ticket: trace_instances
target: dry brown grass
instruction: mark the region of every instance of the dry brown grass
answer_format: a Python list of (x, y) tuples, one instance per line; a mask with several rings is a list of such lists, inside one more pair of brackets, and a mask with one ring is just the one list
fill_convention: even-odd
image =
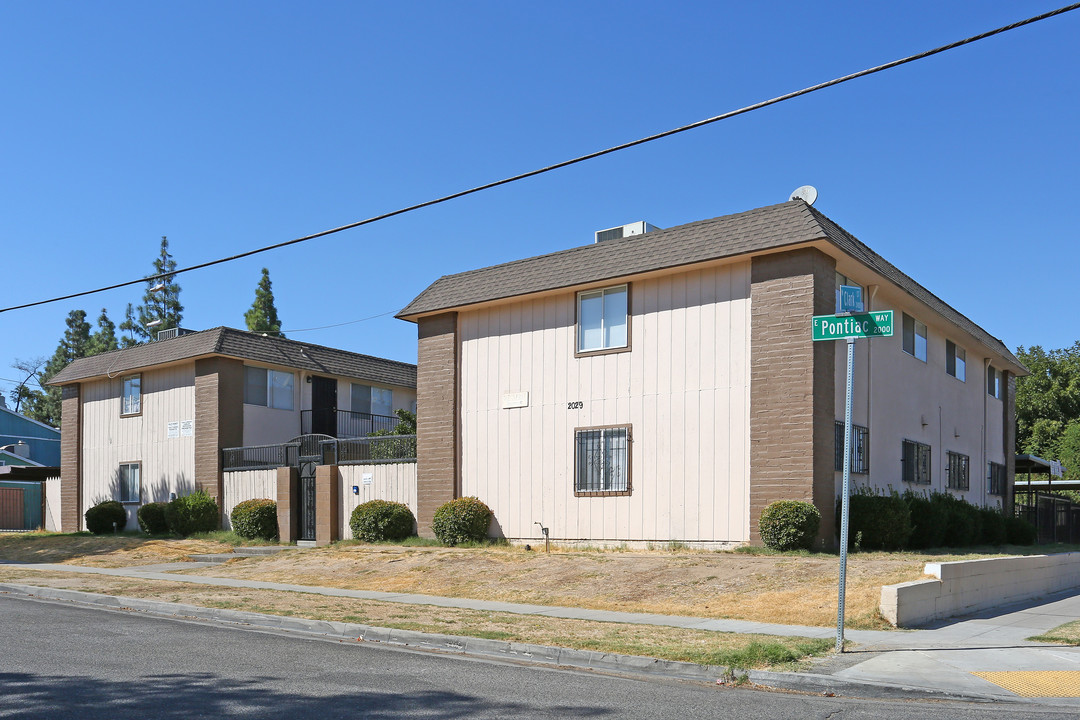
[[(297, 584), (639, 612), (724, 618), (828, 627), (835, 623), (838, 557), (825, 554), (785, 555), (689, 551), (611, 551), (555, 550), (549, 554), (507, 546), (474, 548), (411, 547), (341, 543), (332, 547), (292, 551), (263, 558), (246, 559), (189, 573)], [(105, 537), (33, 534), (0, 537), (0, 559), (111, 567), (132, 566), (182, 560), (191, 553), (227, 551), (229, 544), (204, 540), (153, 540), (127, 536)], [(915, 553), (857, 553), (849, 556), (846, 600), (848, 625), (854, 628), (886, 628), (878, 613), (881, 586), (921, 578), (925, 562), (978, 556), (934, 556)]]
[(748, 635), (668, 628), (659, 633), (657, 627), (543, 617), (340, 598), (290, 592), (210, 587), (172, 582), (24, 570), (0, 567), (0, 581), (29, 582), (35, 585), (220, 608), (429, 632), (644, 656), (709, 665), (734, 665), (746, 669), (796, 662), (808, 656), (826, 654), (832, 642), (764, 635)]
[(121, 567), (185, 561), (189, 555), (200, 553), (229, 552), (232, 546), (216, 541), (181, 539), (154, 539), (123, 535), (110, 536), (76, 535), (33, 532), (0, 535), (0, 559), (22, 562), (67, 564), (102, 567)]

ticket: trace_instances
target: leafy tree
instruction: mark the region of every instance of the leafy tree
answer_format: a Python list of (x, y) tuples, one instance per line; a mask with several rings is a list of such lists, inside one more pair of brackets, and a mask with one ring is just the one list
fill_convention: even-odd
[(251, 307), (245, 314), (245, 320), (248, 331), (272, 334), (285, 338), (284, 334), (280, 332), (281, 325), (276, 308), (268, 269), (263, 267), (261, 278), (255, 290), (255, 299)]
[(118, 349), (119, 345), (116, 335), (116, 325), (108, 318), (106, 309), (102, 308), (101, 313), (97, 321), (98, 330), (91, 335), (87, 355), (93, 355)]
[(1080, 479), (1080, 341), (1068, 348), (1046, 351), (1041, 346), (1019, 347), (1016, 356), (1031, 371), (1029, 376), (1018, 378), (1016, 387), (1017, 445), (1020, 451), (1048, 459), (1060, 460), (1066, 468), (1067, 479)]
[[(154, 339), (160, 331), (177, 327), (181, 324), (183, 307), (179, 300), (180, 286), (175, 282), (173, 272), (176, 268), (176, 262), (169, 252), (167, 237), (162, 236), (159, 255), (153, 262), (154, 271), (148, 279), (142, 303), (136, 309), (138, 320), (132, 328), (126, 324), (121, 329), (130, 330), (145, 340)], [(152, 290), (160, 285), (162, 289)], [(151, 326), (156, 321), (161, 321)]]
[(41, 368), (45, 365), (47, 358), (43, 356), (23, 360), (17, 358), (11, 367), (26, 376), (10, 393), (10, 398), (14, 406), (14, 411), (19, 413), (21, 404), (33, 396), (34, 391), (30, 389), (27, 383), (40, 372)]
[(55, 352), (38, 374), (38, 381), (43, 390), (31, 392), (30, 396), (25, 399), (24, 415), (58, 428), (61, 420), (61, 388), (46, 385), (47, 381), (75, 359), (89, 355), (92, 347), (91, 336), (91, 326), (86, 320), (86, 313), (82, 310), (72, 310), (66, 320), (67, 328)]

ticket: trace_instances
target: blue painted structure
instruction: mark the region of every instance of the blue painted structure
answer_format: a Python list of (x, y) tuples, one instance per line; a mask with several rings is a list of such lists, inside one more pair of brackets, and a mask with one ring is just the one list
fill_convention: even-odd
[(29, 445), (31, 460), (45, 466), (60, 466), (60, 430), (17, 413), (6, 407), (0, 405), (0, 446), (15, 444), (21, 440)]

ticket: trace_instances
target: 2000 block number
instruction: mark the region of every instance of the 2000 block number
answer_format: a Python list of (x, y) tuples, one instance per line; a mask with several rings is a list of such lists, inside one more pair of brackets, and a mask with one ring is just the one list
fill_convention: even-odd
[(576, 410), (583, 409), (583, 405), (584, 405), (582, 401), (572, 401), (567, 403), (567, 410)]

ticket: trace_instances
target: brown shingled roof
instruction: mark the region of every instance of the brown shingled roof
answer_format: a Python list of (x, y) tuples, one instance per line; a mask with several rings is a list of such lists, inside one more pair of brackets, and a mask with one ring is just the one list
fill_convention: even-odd
[(1019, 369), (1024, 368), (1002, 342), (941, 300), (817, 210), (798, 199), (783, 203), (620, 239), (597, 243), (439, 278), (396, 315), (399, 319), (414, 320), (420, 315), (485, 302), (580, 285), (821, 240), (825, 240), (895, 284), (1000, 355)]
[(51, 379), (49, 384), (62, 385), (87, 379), (150, 368), (158, 365), (201, 357), (220, 355), (269, 364), (405, 387), (416, 387), (416, 365), (409, 364), (283, 338), (272, 337), (226, 327), (212, 329), (78, 359), (72, 362)]

